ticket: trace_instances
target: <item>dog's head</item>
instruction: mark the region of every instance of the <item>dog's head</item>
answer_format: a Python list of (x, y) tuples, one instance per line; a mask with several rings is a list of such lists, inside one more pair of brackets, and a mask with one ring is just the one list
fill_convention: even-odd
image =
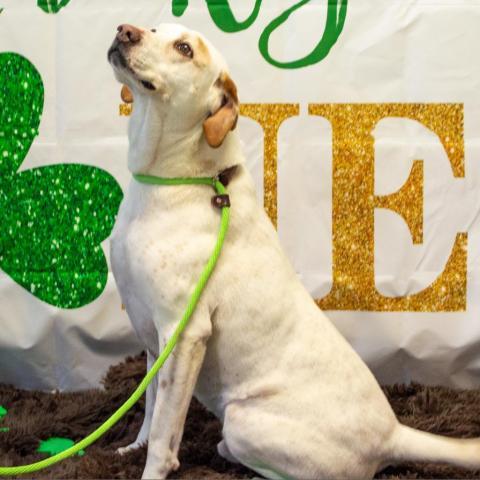
[(175, 123), (179, 125), (182, 121), (186, 130), (199, 122), (203, 122), (203, 130), (206, 140), (211, 147), (219, 147), (230, 130), (235, 128), (238, 116), (238, 100), (236, 86), (230, 77), (224, 60), (215, 48), (199, 34), (176, 24), (162, 24), (155, 29), (147, 29), (126, 25), (119, 26), (115, 39), (108, 52), (108, 59), (114, 70), (116, 78), (127, 87), (122, 90), (123, 101), (144, 100), (153, 102), (161, 109), (176, 118)]

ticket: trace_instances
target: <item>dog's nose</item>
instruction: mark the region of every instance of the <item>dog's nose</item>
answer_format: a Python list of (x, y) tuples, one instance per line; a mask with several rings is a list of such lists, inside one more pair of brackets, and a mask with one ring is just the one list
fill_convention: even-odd
[(117, 27), (118, 34), (117, 32), (116, 38), (121, 42), (126, 44), (130, 43), (134, 44), (139, 42), (141, 38), (142, 34), (141, 30), (131, 25), (127, 24), (123, 24)]

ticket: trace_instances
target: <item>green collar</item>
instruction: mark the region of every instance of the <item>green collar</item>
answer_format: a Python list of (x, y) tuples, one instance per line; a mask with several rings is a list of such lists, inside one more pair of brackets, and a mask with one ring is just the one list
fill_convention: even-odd
[(178, 177), (174, 178), (160, 177), (148, 175), (138, 174), (133, 174), (133, 176), (138, 182), (147, 184), (158, 185), (164, 185), (168, 186), (175, 185), (189, 185), (198, 184), (215, 186), (216, 180), (217, 182), (217, 177)]
[(212, 205), (218, 208), (230, 207), (230, 199), (225, 188), (229, 183), (235, 173), (238, 166), (235, 165), (222, 171), (216, 177), (179, 177), (173, 178), (153, 176), (154, 175), (133, 174), (133, 176), (138, 182), (146, 184), (155, 185), (173, 186), (178, 185), (208, 185), (216, 189), (217, 195), (212, 198)]
[(216, 177), (182, 177), (170, 178), (139, 174), (133, 174), (133, 176), (138, 182), (147, 184), (162, 185), (189, 185), (198, 184), (215, 186), (215, 182), (220, 181), (225, 188), (227, 186), (236, 172), (238, 165), (234, 165), (227, 168), (218, 173)]

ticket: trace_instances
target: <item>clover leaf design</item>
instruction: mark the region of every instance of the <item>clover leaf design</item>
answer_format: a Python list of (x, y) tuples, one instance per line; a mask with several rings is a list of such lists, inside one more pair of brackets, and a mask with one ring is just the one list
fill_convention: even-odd
[(101, 294), (107, 281), (108, 267), (100, 243), (110, 235), (123, 194), (121, 188), (112, 176), (99, 168), (78, 164), (60, 164), (18, 171), (37, 135), (43, 109), (44, 89), (40, 74), (29, 60), (18, 54), (9, 52), (0, 54), (0, 73), (2, 80), (0, 87), (0, 268), (16, 282), (38, 298), (50, 304), (64, 308), (76, 308), (90, 303)]

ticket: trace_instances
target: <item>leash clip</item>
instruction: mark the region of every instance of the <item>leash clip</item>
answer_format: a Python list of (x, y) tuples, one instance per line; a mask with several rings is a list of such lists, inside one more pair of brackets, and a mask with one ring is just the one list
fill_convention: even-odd
[(230, 198), (228, 194), (222, 194), (220, 195), (216, 195), (212, 197), (212, 205), (217, 208), (221, 209), (225, 207), (231, 207)]

